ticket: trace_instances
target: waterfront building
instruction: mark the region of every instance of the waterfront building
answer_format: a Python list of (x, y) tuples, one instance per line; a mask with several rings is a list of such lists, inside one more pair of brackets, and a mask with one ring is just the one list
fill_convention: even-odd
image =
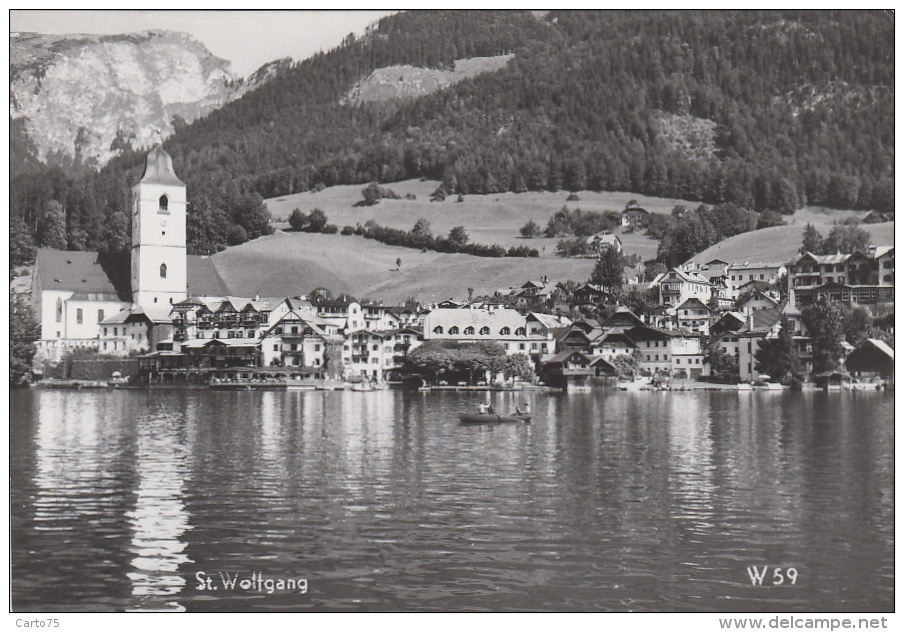
[(469, 307), (458, 309), (450, 309), (440, 308), (432, 310), (425, 318), (424, 331), (424, 340), (441, 340), (473, 343), (480, 341), (496, 342), (502, 345), (509, 355), (521, 353), (539, 359), (556, 352), (556, 343), (552, 330), (539, 330), (535, 327), (532, 334), (528, 330), (528, 318), (514, 309), (492, 306), (482, 308)]
[(423, 343), (417, 331), (409, 329), (400, 329), (385, 331), (365, 330), (348, 333), (345, 337), (342, 350), (342, 360), (345, 378), (365, 378), (371, 381), (381, 382), (391, 377), (398, 378), (398, 371), (402, 368), (409, 353)]
[[(338, 328), (335, 324), (308, 311), (293, 309), (281, 315), (262, 335), (259, 342), (262, 352), (262, 365), (268, 366), (299, 367), (314, 372), (319, 372), (327, 368), (328, 361), (327, 348), (331, 343), (338, 345), (342, 340)], [(335, 369), (341, 374), (341, 367), (330, 367)], [(339, 362), (338, 357), (333, 362)]]

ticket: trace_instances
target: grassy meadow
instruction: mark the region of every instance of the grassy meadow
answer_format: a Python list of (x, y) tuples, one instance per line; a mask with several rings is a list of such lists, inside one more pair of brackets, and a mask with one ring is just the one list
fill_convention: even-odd
[[(785, 263), (795, 258), (800, 248), (804, 229), (809, 220), (825, 238), (832, 227), (832, 223), (820, 223), (813, 221), (812, 213), (803, 210), (800, 217), (795, 217), (795, 222), (785, 226), (778, 226), (736, 235), (721, 242), (694, 256), (691, 261), (698, 263), (705, 263), (714, 259), (722, 259), (730, 262), (741, 261), (769, 263)], [(862, 228), (868, 231), (872, 236), (872, 243), (881, 246), (894, 244), (894, 222), (873, 224), (863, 224)], [(815, 218), (823, 217), (824, 213), (818, 213)]]
[[(588, 259), (566, 259), (554, 256), (558, 238), (521, 239), (519, 228), (532, 219), (542, 227), (553, 214), (565, 205), (587, 211), (621, 211), (632, 198), (652, 213), (670, 213), (677, 204), (695, 207), (696, 203), (617, 192), (579, 192), (580, 201), (566, 202), (569, 192), (533, 192), (465, 196), (461, 203), (453, 196), (442, 202), (428, 201), (439, 182), (411, 180), (384, 185), (403, 197), (409, 193), (416, 199), (384, 200), (372, 207), (353, 207), (362, 198), (363, 185), (345, 185), (266, 200), (278, 229), (276, 233), (213, 255), (215, 265), (234, 295), (287, 296), (303, 294), (323, 285), (335, 293), (348, 292), (360, 298), (382, 299), (393, 304), (412, 296), (426, 302), (467, 297), (469, 287), (478, 295), (492, 294), (495, 290), (521, 286), (525, 281), (547, 275), (552, 282), (571, 280), (582, 282), (589, 278), (594, 262)], [(409, 230), (420, 217), (429, 221), (434, 235), (446, 235), (453, 226), (464, 226), (473, 242), (508, 247), (524, 245), (540, 250), (540, 258), (486, 258), (389, 246), (363, 237), (286, 232), (286, 220), (295, 207), (306, 213), (318, 207), (340, 228), (374, 220), (381, 225)], [(802, 231), (807, 222), (813, 223), (825, 236), (838, 219), (865, 214), (806, 207), (787, 219), (789, 225), (740, 235), (724, 241), (693, 258), (697, 262), (719, 257), (733, 260), (786, 261), (793, 257), (800, 245)], [(627, 254), (638, 254), (645, 260), (655, 257), (658, 242), (639, 232), (628, 233), (616, 229)], [(866, 226), (877, 244), (893, 244), (893, 223)]]

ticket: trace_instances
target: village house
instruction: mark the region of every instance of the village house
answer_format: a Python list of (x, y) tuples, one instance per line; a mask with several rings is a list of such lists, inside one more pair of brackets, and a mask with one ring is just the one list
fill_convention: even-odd
[(550, 357), (543, 365), (540, 370), (540, 377), (546, 384), (567, 390), (582, 389), (587, 388), (589, 378), (595, 375), (596, 371), (592, 364), (592, 358), (585, 353), (575, 349), (565, 349)]
[(638, 327), (628, 332), (628, 336), (635, 342), (639, 351), (637, 357), (640, 368), (656, 374), (669, 375), (683, 374), (688, 377), (694, 378), (708, 374), (709, 368), (704, 362), (704, 352), (700, 335), (680, 332), (668, 332), (650, 327)]
[(710, 325), (710, 335), (714, 338), (720, 336), (726, 332), (737, 331), (741, 329), (747, 322), (745, 315), (739, 312), (731, 311), (726, 311), (716, 320)]
[(894, 213), (882, 213), (875, 211), (871, 211), (861, 218), (861, 222), (865, 224), (872, 224), (890, 221), (894, 221)]
[(634, 205), (630, 205), (621, 213), (621, 224), (623, 227), (644, 228), (649, 224), (649, 212), (641, 207)]
[(424, 319), (428, 311), (417, 306), (400, 305), (398, 306), (391, 306), (387, 308), (388, 312), (393, 316), (398, 323), (398, 327), (407, 328), (423, 329), (423, 325)]
[[(554, 284), (549, 283), (548, 277), (542, 276), (539, 281), (529, 280), (520, 287), (495, 290), (495, 296), (500, 299), (505, 298), (507, 305), (515, 306), (521, 309), (542, 309), (548, 307), (549, 302), (556, 288)], [(438, 307), (444, 307), (441, 303)]]
[(334, 298), (312, 297), (311, 302), (318, 316), (329, 321), (341, 330), (346, 331), (356, 331), (362, 329), (367, 329), (361, 304), (357, 300), (347, 295), (343, 294)]
[(701, 334), (708, 335), (711, 316), (711, 311), (709, 307), (699, 299), (694, 297), (686, 300), (675, 309), (676, 313), (675, 317), (678, 329)]
[(379, 331), (384, 331), (398, 328), (402, 323), (392, 310), (381, 302), (376, 302), (370, 301), (361, 303), (361, 307), (364, 323), (364, 329)]
[(609, 329), (594, 338), (591, 344), (591, 351), (594, 358), (600, 357), (611, 363), (616, 357), (633, 355), (637, 348), (637, 344), (624, 332), (621, 332), (614, 329)]
[(586, 243), (591, 247), (594, 252), (598, 254), (607, 248), (611, 247), (615, 248), (617, 252), (622, 252), (622, 243), (618, 236), (612, 234), (608, 231), (602, 231), (586, 238)]
[(764, 309), (771, 309), (779, 307), (779, 302), (771, 296), (759, 290), (753, 290), (747, 299), (742, 304), (738, 306), (738, 311), (746, 317), (752, 312)]
[(617, 302), (615, 297), (598, 285), (585, 283), (574, 290), (572, 294), (574, 305), (591, 305), (614, 304)]
[(706, 279), (695, 272), (685, 272), (676, 268), (660, 274), (651, 282), (651, 286), (659, 289), (659, 304), (674, 307), (680, 305), (691, 298), (696, 298), (705, 303), (709, 303), (712, 293), (712, 287)]
[(262, 353), (262, 362), (264, 366), (302, 367), (317, 371), (325, 368), (327, 356), (327, 347), (330, 343), (337, 344), (342, 340), (337, 325), (306, 311), (294, 309), (284, 313), (262, 334), (260, 342)]
[(781, 284), (788, 273), (788, 269), (783, 263), (764, 263), (760, 262), (754, 263), (744, 262), (731, 264), (726, 273), (727, 279), (731, 293), (731, 298), (737, 299), (743, 291), (746, 283), (755, 282), (773, 285)]
[(142, 308), (136, 305), (132, 305), (100, 322), (98, 338), (99, 343), (98, 350), (101, 355), (106, 355), (124, 357), (153, 350), (162, 344), (171, 343), (173, 330), (171, 320), (158, 312), (149, 314)]
[(724, 352), (737, 358), (738, 362), (739, 377), (743, 381), (747, 381), (759, 379), (760, 375), (756, 368), (755, 356), (761, 340), (776, 337), (780, 329), (781, 310), (775, 307), (748, 312), (745, 324), (736, 330), (726, 332), (714, 339), (714, 343), (720, 347)]

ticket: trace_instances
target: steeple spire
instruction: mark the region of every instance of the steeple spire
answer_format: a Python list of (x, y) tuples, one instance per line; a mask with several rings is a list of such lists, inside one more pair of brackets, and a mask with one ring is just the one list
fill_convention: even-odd
[(146, 163), (146, 168), (140, 182), (150, 184), (160, 184), (180, 186), (186, 186), (176, 175), (174, 171), (172, 159), (159, 143), (148, 155)]

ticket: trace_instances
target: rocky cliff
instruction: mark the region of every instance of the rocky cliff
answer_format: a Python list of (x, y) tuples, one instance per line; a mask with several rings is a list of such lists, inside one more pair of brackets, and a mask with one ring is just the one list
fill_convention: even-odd
[[(10, 114), (22, 144), (41, 162), (58, 165), (68, 170), (100, 167), (128, 145), (137, 148), (145, 147), (174, 132), (174, 123), (189, 122), (234, 99), (259, 83), (255, 80), (246, 82), (233, 75), (229, 62), (214, 56), (199, 42), (187, 34), (162, 31), (151, 31), (137, 34), (110, 36), (84, 35), (46, 35), (31, 33), (10, 33)], [(265, 80), (274, 73), (257, 72), (258, 80)]]

